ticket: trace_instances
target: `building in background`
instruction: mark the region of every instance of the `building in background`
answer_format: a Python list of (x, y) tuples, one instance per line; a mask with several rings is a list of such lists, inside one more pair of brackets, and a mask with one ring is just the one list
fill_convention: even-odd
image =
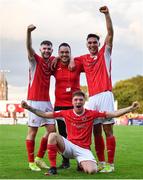
[(8, 100), (8, 84), (5, 76), (5, 72), (4, 71), (0, 71), (0, 100)]

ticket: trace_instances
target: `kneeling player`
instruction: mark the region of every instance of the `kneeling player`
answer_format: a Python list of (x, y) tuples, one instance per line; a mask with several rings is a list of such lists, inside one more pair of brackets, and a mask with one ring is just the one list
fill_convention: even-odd
[(36, 109), (35, 109), (27, 104), (27, 103), (23, 101), (22, 103), (22, 107), (28, 110), (41, 117), (48, 118), (52, 118), (63, 117), (65, 121), (67, 129), (68, 134), (66, 139), (58, 134), (59, 133), (50, 133), (48, 140), (48, 153), (50, 164), (50, 168), (48, 171), (47, 175), (56, 174), (57, 174), (56, 164), (56, 160), (57, 152), (59, 152), (63, 154), (66, 158), (74, 158), (77, 160), (84, 172), (91, 174), (92, 173), (96, 173), (97, 171), (97, 166), (96, 161), (90, 149), (92, 133), (92, 130), (94, 119), (98, 117), (108, 118), (117, 117), (129, 112), (133, 111), (139, 107), (139, 103), (135, 102), (130, 106), (126, 108), (121, 109), (114, 112), (101, 112), (94, 110), (90, 110), (84, 109), (85, 98), (85, 94), (80, 91), (78, 91), (73, 94), (72, 103), (74, 108), (70, 110), (64, 110), (57, 112), (44, 112), (40, 110)]

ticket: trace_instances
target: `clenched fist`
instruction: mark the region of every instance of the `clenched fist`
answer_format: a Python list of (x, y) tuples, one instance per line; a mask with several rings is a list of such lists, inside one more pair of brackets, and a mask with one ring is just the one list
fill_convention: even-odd
[(102, 6), (99, 10), (100, 12), (105, 14), (109, 13), (109, 10), (107, 6)]
[(37, 27), (32, 24), (28, 26), (27, 29), (30, 33), (31, 32), (36, 29), (36, 28)]
[(27, 108), (29, 107), (26, 101), (22, 101), (21, 103), (21, 107), (25, 109), (29, 109)]

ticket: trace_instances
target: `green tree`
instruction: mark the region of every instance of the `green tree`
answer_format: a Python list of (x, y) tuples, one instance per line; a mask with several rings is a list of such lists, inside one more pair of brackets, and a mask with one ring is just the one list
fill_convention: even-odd
[(122, 81), (117, 82), (113, 88), (113, 91), (115, 98), (118, 102), (118, 108), (121, 108), (131, 105), (132, 102), (135, 101), (139, 101), (141, 105), (141, 106), (138, 111), (139, 113), (143, 113), (143, 76), (137, 76), (135, 77), (134, 77), (130, 79), (124, 80), (120, 80)]

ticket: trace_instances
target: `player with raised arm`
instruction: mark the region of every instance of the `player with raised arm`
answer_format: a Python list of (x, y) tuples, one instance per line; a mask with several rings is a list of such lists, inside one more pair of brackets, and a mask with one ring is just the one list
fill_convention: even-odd
[(85, 99), (85, 95), (82, 91), (78, 91), (73, 94), (72, 102), (73, 106), (73, 109), (69, 110), (62, 110), (58, 112), (44, 112), (40, 110), (34, 108), (30, 106), (24, 101), (21, 103), (22, 107), (41, 117), (46, 118), (52, 118), (63, 117), (66, 124), (67, 132), (67, 139), (66, 139), (57, 133), (50, 133), (48, 140), (48, 154), (51, 168), (48, 171), (47, 175), (50, 175), (57, 174), (56, 164), (56, 160), (57, 152), (58, 152), (62, 153), (65, 157), (77, 160), (84, 172), (91, 174), (91, 173), (95, 173), (97, 172), (97, 168), (96, 161), (90, 149), (92, 133), (92, 131), (94, 119), (98, 117), (103, 118), (109, 118), (118, 117), (124, 114), (132, 111), (138, 108), (140, 103), (136, 102), (132, 103), (132, 105), (126, 108), (121, 109), (114, 112), (101, 112), (94, 110), (88, 110), (84, 108)]
[[(99, 43), (100, 38), (98, 35), (94, 34), (89, 34), (87, 37), (87, 47), (90, 53), (79, 57), (83, 64), (86, 75), (87, 82), (88, 86), (89, 96), (89, 101), (87, 105), (88, 110), (89, 109), (105, 111), (114, 111), (114, 99), (112, 91), (111, 72), (111, 57), (113, 38), (113, 28), (111, 19), (108, 7), (104, 6), (99, 9), (101, 13), (105, 15), (106, 22), (107, 34), (104, 44), (100, 50), (99, 51), (100, 41)], [(115, 137), (113, 134), (113, 128), (114, 120), (107, 117), (104, 121), (99, 119), (94, 121), (94, 128), (93, 130), (94, 134), (95, 148), (97, 156), (99, 161), (98, 163), (99, 169), (103, 169), (99, 172), (110, 172), (114, 171), (114, 161), (116, 142)], [(106, 164), (105, 162), (105, 157), (104, 153), (105, 149), (104, 139), (102, 135), (102, 127), (104, 131), (106, 138), (106, 145), (108, 160)]]
[[(55, 57), (51, 57), (51, 55), (53, 51), (52, 44), (51, 42), (46, 40), (42, 42), (41, 41), (40, 50), (41, 55), (36, 54), (32, 47), (32, 42), (31, 33), (37, 28), (32, 24), (27, 27), (27, 31), (26, 44), (29, 62), (30, 67), (29, 68), (29, 80), (28, 93), (28, 97), (27, 97), (29, 105), (30, 105), (36, 108), (41, 109), (44, 111), (53, 111), (53, 109), (50, 100), (49, 93), (49, 89), (51, 72), (50, 68), (51, 60)], [(34, 171), (38, 171), (42, 170), (39, 168), (49, 168), (46, 164), (42, 159), (44, 155), (47, 148), (47, 142), (48, 136), (50, 132), (55, 132), (55, 120), (53, 119), (47, 119), (39, 117), (32, 113), (29, 113), (28, 126), (28, 133), (26, 139), (26, 145), (28, 157), (29, 164), (29, 168)], [(45, 126), (46, 130), (46, 134), (42, 137), (40, 147), (36, 158), (34, 159), (35, 139), (38, 129), (41, 126)]]

